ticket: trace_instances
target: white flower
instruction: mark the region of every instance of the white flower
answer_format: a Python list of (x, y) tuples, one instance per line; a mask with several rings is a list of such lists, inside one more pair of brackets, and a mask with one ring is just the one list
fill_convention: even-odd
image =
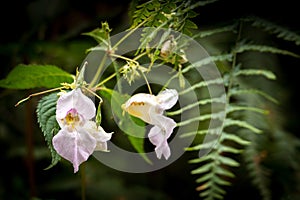
[(155, 144), (155, 151), (158, 158), (160, 159), (162, 155), (167, 159), (169, 158), (171, 154), (169, 146), (167, 140), (172, 134), (173, 130), (176, 126), (176, 122), (174, 120), (163, 115), (165, 110), (169, 109), (175, 105), (178, 99), (178, 94), (176, 90), (172, 89), (166, 89), (160, 93), (156, 96), (149, 94), (141, 93), (133, 95), (126, 103), (122, 105), (122, 108), (131, 115), (137, 117), (150, 124), (154, 125), (151, 129), (148, 135), (149, 139), (154, 146)]
[(111, 139), (111, 133), (107, 133), (99, 126), (97, 127), (95, 122), (90, 120), (95, 117), (96, 109), (93, 101), (83, 94), (79, 88), (78, 88), (67, 93), (63, 93), (60, 97), (57, 102), (56, 109), (56, 119), (61, 129), (52, 139), (53, 145), (58, 154), (72, 163), (74, 168), (74, 173), (77, 172), (81, 163), (87, 160), (90, 155), (96, 150), (100, 150), (107, 151), (107, 146), (106, 142)]

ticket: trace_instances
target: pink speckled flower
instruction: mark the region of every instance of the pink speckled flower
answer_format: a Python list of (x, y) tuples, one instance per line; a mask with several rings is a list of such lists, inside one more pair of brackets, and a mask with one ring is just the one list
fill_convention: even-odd
[(77, 88), (67, 93), (63, 93), (60, 97), (57, 102), (56, 109), (56, 119), (61, 129), (52, 139), (53, 145), (58, 154), (72, 163), (74, 168), (74, 173), (77, 172), (81, 163), (87, 160), (90, 155), (96, 150), (107, 151), (107, 146), (106, 142), (111, 139), (111, 133), (107, 133), (99, 126), (97, 127), (96, 123), (90, 119), (95, 118), (96, 109), (93, 101), (82, 93), (81, 89)]
[(154, 125), (151, 129), (148, 135), (149, 139), (154, 146), (155, 144), (155, 151), (158, 158), (160, 159), (162, 155), (167, 159), (170, 157), (171, 153), (167, 140), (172, 134), (173, 130), (176, 126), (176, 122), (172, 119), (163, 115), (164, 110), (169, 109), (175, 105), (178, 99), (178, 94), (176, 90), (172, 89), (167, 89), (160, 93), (156, 96), (149, 94), (141, 93), (133, 95), (126, 103), (121, 106), (127, 112), (133, 116), (137, 117), (150, 124)]

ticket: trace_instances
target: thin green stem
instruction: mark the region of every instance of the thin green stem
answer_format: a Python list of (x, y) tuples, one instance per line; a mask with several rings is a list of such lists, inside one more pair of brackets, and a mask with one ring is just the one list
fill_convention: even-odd
[(147, 78), (143, 72), (141, 72), (143, 77), (144, 78), (148, 88), (150, 94), (152, 94), (152, 91), (149, 83), (147, 79)]
[[(228, 87), (228, 91), (232, 88), (233, 82), (233, 72), (236, 70), (234, 70), (236, 67), (237, 57), (237, 53), (234, 48), (234, 50), (232, 52), (233, 55), (232, 68), (229, 75), (230, 76), (229, 79)], [(239, 26), (238, 35), (236, 40), (236, 44), (238, 43), (241, 38), (242, 26), (242, 22), (239, 22)], [(226, 98), (227, 101), (227, 104), (229, 104), (230, 100), (230, 95), (228, 95), (226, 96), (227, 100)]]
[(28, 100), (32, 97), (40, 95), (47, 93), (52, 92), (66, 88), (64, 87), (57, 87), (59, 88), (55, 88), (40, 92), (32, 94), (31, 94), (27, 97), (21, 100), (15, 104), (15, 108), (16, 107), (22, 103)]
[(115, 62), (117, 61), (113, 62), (113, 64), (116, 76), (118, 89), (121, 94), (122, 92), (122, 86), (120, 80), (119, 82), (120, 78), (120, 71), (119, 73), (117, 62)]
[(105, 63), (107, 59), (107, 52), (105, 52), (105, 53), (98, 68), (96, 73), (91, 82), (92, 83), (90, 83), (88, 88), (91, 89), (95, 84), (99, 78), (100, 74), (102, 71), (104, 67)]
[(135, 61), (142, 57), (142, 56), (147, 55), (147, 54), (146, 50), (145, 52), (141, 53), (132, 59), (133, 60)]
[(110, 54), (111, 57), (119, 58), (125, 60), (129, 62), (133, 62), (138, 65), (140, 64), (134, 59), (129, 58), (121, 55), (115, 54)]
[(118, 74), (116, 72), (114, 73), (105, 79), (101, 82), (94, 87), (97, 88), (98, 88), (103, 85), (107, 82), (113, 78)]
[(145, 24), (150, 18), (150, 17), (147, 19), (146, 19), (141, 23), (133, 29), (130, 31), (123, 37), (113, 46), (111, 50), (112, 50), (112, 52), (116, 49), (117, 49), (118, 46), (127, 38), (134, 32), (139, 28)]

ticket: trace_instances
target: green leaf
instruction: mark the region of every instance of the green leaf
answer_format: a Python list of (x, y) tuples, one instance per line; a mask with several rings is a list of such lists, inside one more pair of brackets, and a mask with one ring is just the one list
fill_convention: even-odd
[(198, 27), (195, 23), (190, 20), (186, 20), (185, 25), (186, 28), (197, 29)]
[(59, 154), (54, 150), (52, 143), (52, 139), (55, 134), (59, 131), (59, 126), (56, 120), (56, 103), (58, 98), (57, 93), (53, 93), (51, 94), (43, 97), (39, 102), (37, 106), (37, 117), (39, 125), (40, 126), (42, 131), (45, 138), (45, 140), (50, 151), (52, 158), (51, 164), (45, 169), (48, 169), (56, 165), (61, 158)]
[(103, 22), (101, 23), (102, 27), (101, 28), (97, 28), (90, 32), (84, 33), (83, 34), (91, 37), (97, 41), (98, 43), (107, 48), (108, 47), (110, 47), (110, 37), (109, 35), (112, 30), (113, 29), (110, 29), (108, 24), (107, 22)]
[(73, 81), (73, 76), (67, 72), (61, 69), (56, 66), (50, 65), (28, 65), (20, 64), (13, 69), (8, 75), (5, 79), (0, 80), (0, 87), (11, 89), (23, 89), (42, 88), (40, 87), (49, 88), (53, 88), (61, 86), (60, 83), (65, 83), (63, 82), (72, 83)]
[(128, 114), (124, 113), (121, 107), (121, 105), (130, 97), (127, 95), (123, 95), (117, 92), (107, 88), (103, 88), (100, 92), (101, 96), (105, 97), (111, 101), (111, 105), (112, 111), (116, 117), (120, 120), (118, 124), (121, 129), (127, 136), (130, 142), (137, 152), (143, 157), (146, 162), (151, 163), (149, 159), (146, 155), (144, 149), (144, 139), (146, 130), (145, 127), (145, 123), (141, 120), (137, 118), (129, 116)]

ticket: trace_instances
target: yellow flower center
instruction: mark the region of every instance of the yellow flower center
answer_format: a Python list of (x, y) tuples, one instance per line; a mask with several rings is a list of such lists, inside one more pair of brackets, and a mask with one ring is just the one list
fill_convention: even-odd
[(70, 109), (64, 119), (64, 122), (71, 130), (76, 128), (74, 127), (77, 126), (79, 124), (80, 120), (80, 118), (77, 111), (75, 109), (71, 109), (71, 111)]
[(75, 116), (73, 113), (68, 113), (65, 118), (65, 120), (68, 126), (69, 125), (73, 125), (79, 121), (80, 120), (78, 115), (76, 112)]

